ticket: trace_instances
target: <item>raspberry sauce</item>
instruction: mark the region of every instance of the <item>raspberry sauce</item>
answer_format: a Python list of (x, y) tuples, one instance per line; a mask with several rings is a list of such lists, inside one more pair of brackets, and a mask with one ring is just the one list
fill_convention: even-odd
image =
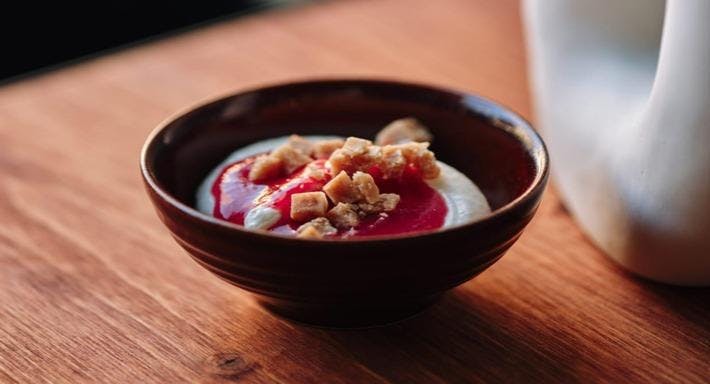
[[(281, 215), (280, 220), (268, 230), (283, 234), (295, 234), (295, 231), (302, 223), (290, 219), (291, 195), (296, 193), (320, 191), (332, 176), (325, 166), (325, 160), (315, 160), (310, 165), (324, 170), (326, 174), (325, 179), (319, 180), (309, 177), (305, 166), (284, 177), (273, 178), (263, 183), (256, 183), (249, 180), (248, 173), (256, 157), (250, 157), (225, 167), (213, 185), (211, 190), (215, 203), (213, 215), (236, 224), (243, 225), (247, 213), (256, 206), (264, 205), (278, 210)], [(371, 173), (375, 179), (381, 193), (396, 193), (400, 195), (400, 202), (393, 211), (363, 218), (358, 226), (349, 230), (341, 230), (335, 237), (391, 235), (439, 229), (443, 226), (448, 209), (442, 196), (425, 182), (415, 169), (409, 169), (401, 178), (383, 180), (377, 176), (377, 170), (373, 169)]]

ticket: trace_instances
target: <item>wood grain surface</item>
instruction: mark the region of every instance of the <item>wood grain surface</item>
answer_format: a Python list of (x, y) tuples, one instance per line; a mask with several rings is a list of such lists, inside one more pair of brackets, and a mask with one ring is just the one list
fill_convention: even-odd
[(622, 271), (586, 240), (560, 203), (554, 189), (549, 189), (540, 211), (518, 243), (486, 273), (460, 287), (425, 314), (389, 327), (348, 331), (316, 329), (287, 323), (263, 311), (243, 292), (209, 275), (182, 251), (159, 222), (142, 188), (138, 168), (139, 150), (148, 132), (166, 116), (203, 98), (256, 85), (309, 77), (372, 76), (411, 80), (476, 92), (501, 102), (531, 118), (518, 4), (510, 1), (482, 0), (347, 0), (316, 3), (228, 21), (100, 57), (1, 87), (0, 99), (0, 383), (80, 382), (405, 383), (476, 382), (662, 382), (707, 383), (710, 377), (710, 290), (664, 286), (640, 280)]

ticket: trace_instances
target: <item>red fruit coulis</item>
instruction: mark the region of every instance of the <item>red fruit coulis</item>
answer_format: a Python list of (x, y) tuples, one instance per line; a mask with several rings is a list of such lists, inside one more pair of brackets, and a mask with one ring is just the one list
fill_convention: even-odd
[[(302, 223), (290, 219), (291, 195), (296, 193), (318, 191), (323, 187), (332, 176), (325, 164), (325, 160), (314, 160), (310, 165), (324, 170), (326, 176), (324, 180), (317, 180), (307, 175), (306, 166), (296, 170), (291, 175), (270, 179), (265, 182), (256, 183), (249, 180), (248, 173), (256, 157), (250, 157), (227, 166), (215, 181), (211, 190), (215, 203), (213, 212), (214, 216), (240, 225), (244, 224), (245, 216), (252, 208), (262, 205), (272, 207), (280, 212), (282, 218), (268, 230), (276, 233), (293, 234)], [(370, 170), (379, 188), (381, 193), (396, 193), (400, 195), (400, 202), (394, 210), (380, 215), (375, 214), (362, 219), (359, 225), (352, 229), (338, 232), (337, 237), (388, 235), (409, 233), (437, 229), (443, 226), (448, 209), (444, 200), (438, 192), (423, 181), (418, 171), (413, 167), (408, 169), (400, 179), (383, 179), (379, 177), (377, 168)]]

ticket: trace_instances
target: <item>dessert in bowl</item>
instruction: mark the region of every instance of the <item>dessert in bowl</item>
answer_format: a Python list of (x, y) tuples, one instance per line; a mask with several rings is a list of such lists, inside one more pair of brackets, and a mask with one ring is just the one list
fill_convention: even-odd
[[(359, 326), (389, 322), (414, 314), (435, 301), (442, 293), (472, 278), (496, 261), (514, 243), (535, 212), (547, 180), (548, 160), (544, 144), (527, 122), (505, 108), (477, 96), (406, 83), (359, 80), (330, 80), (286, 84), (252, 90), (200, 105), (161, 124), (148, 139), (141, 155), (141, 168), (147, 189), (160, 217), (175, 238), (198, 263), (225, 280), (254, 294), (260, 303), (277, 314), (308, 323), (337, 326)], [(399, 150), (420, 153), (410, 156), (397, 177), (382, 177), (392, 169), (365, 167), (351, 156), (343, 163), (332, 157), (339, 151), (352, 154), (363, 146), (370, 152)], [(417, 141), (378, 142), (377, 131), (405, 116), (413, 116), (431, 132), (431, 146)], [(298, 156), (279, 157), (304, 141), (310, 146), (301, 160), (291, 164)], [(328, 141), (334, 144), (327, 156), (316, 154), (311, 146), (325, 147)], [(423, 200), (430, 211), (421, 217)], [(429, 199), (419, 200), (422, 191), (429, 193)], [(259, 200), (248, 193), (265, 196)]]
[(306, 238), (344, 238), (379, 235), (412, 234), (422, 231), (440, 229), (466, 223), (489, 214), (490, 209), (485, 197), (472, 181), (452, 167), (436, 160), (434, 153), (428, 149), (432, 136), (428, 129), (414, 118), (403, 118), (390, 123), (378, 133), (374, 144), (368, 139), (294, 135), (260, 141), (235, 151), (209, 174), (197, 190), (196, 207), (202, 212), (243, 226), (248, 229), (264, 230)]

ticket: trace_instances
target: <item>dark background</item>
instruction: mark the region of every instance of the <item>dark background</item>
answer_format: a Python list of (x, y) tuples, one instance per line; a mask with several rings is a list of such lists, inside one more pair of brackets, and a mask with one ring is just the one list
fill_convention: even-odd
[(31, 1), (19, 2), (1, 2), (0, 8), (0, 80), (9, 80), (36, 70), (63, 63), (105, 50), (121, 46), (152, 37), (185, 29), (203, 23), (265, 10), (293, 3), (298, 0), (264, 0), (146, 1), (127, 0), (103, 2), (99, 0), (94, 2)]

